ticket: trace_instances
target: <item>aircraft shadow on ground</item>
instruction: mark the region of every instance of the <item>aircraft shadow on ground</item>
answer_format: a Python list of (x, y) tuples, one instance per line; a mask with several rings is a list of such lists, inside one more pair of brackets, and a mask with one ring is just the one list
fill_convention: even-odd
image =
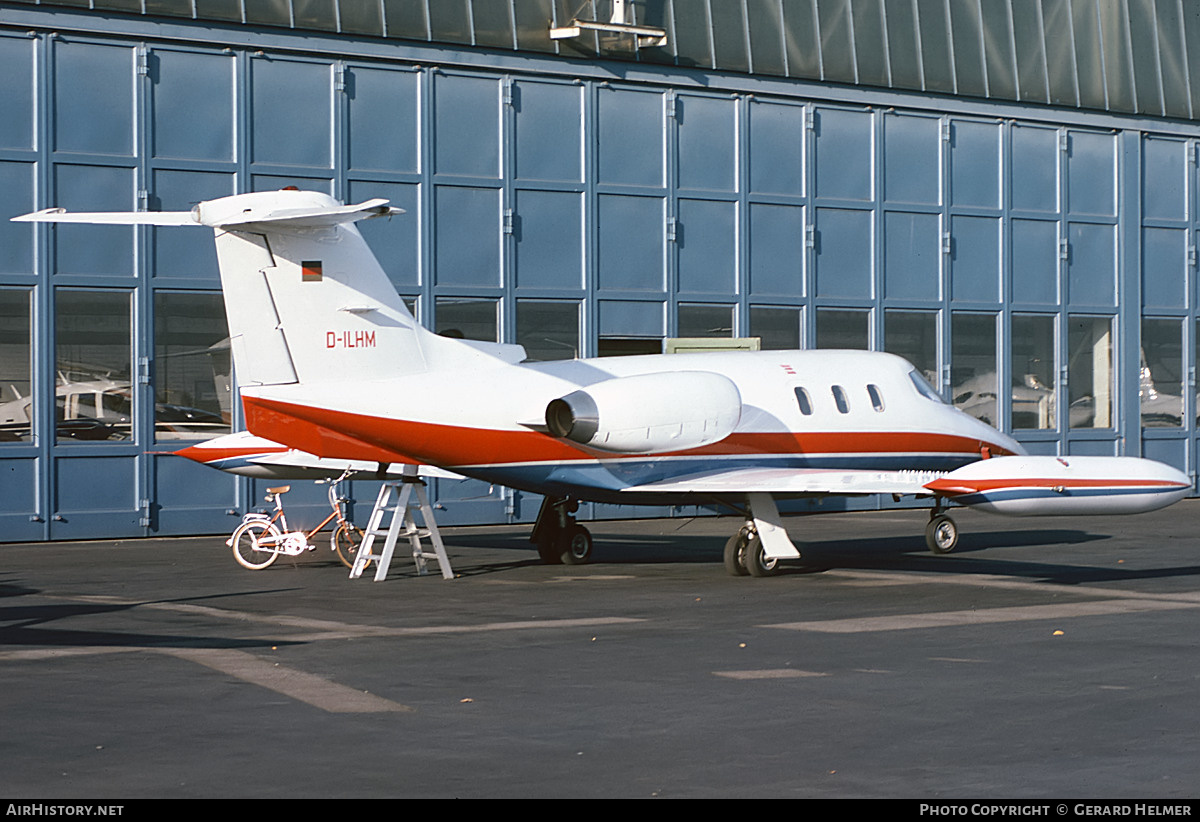
[[(1030, 578), (1063, 585), (1200, 575), (1200, 565), (1146, 569), (1128, 569), (1057, 563), (1049, 553), (1038, 554), (1048, 562), (987, 556), (988, 549), (1079, 545), (1111, 539), (1110, 535), (1070, 529), (986, 530), (962, 534), (960, 546), (950, 555), (933, 555), (927, 548), (921, 535), (870, 536), (847, 539), (796, 541), (804, 559), (783, 563), (779, 575), (817, 574), (836, 569), (895, 571), (918, 570), (925, 573), (972, 574)], [(718, 536), (605, 534), (602, 528), (592, 524), (595, 543), (591, 565), (609, 566), (688, 563), (693, 564), (722, 564), (725, 538)], [(456, 572), (465, 577), (503, 572), (540, 563), (525, 535), (503, 535), (473, 534), (452, 537), (448, 544), (454, 549), (468, 549), (454, 558)], [(469, 558), (470, 548), (506, 549), (529, 552), (529, 559), (508, 562), (472, 564)]]

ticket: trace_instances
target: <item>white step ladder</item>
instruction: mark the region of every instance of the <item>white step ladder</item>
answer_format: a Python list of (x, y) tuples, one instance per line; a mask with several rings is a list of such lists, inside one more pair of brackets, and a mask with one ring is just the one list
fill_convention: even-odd
[[(443, 579), (453, 579), (453, 572), (425, 490), (426, 484), (416, 473), (409, 474), (406, 466), (404, 479), (396, 481), (387, 481), (382, 485), (365, 533), (365, 538), (358, 551), (349, 576), (353, 579), (359, 578), (368, 563), (375, 559), (377, 566), (374, 581), (382, 581), (386, 578), (398, 538), (402, 535), (409, 538), (415, 563), (420, 575), (428, 574), (426, 559), (437, 559)], [(377, 536), (385, 536), (382, 554), (372, 553)], [(425, 528), (419, 528), (415, 523), (414, 508), (419, 508)], [(423, 550), (421, 539), (430, 538), (434, 551)], [(384, 516), (390, 513), (391, 518), (387, 527), (383, 527)], [(393, 505), (391, 500), (398, 492), (398, 498)], [(414, 490), (417, 500), (413, 500)]]

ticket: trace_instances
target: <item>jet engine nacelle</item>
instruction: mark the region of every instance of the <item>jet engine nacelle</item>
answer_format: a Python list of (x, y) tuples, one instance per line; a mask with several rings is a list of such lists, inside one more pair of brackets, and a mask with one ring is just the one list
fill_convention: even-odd
[(959, 468), (929, 483), (925, 487), (958, 503), (998, 514), (1025, 516), (1048, 515), (1131, 514), (1157, 510), (1180, 500), (1190, 493), (1192, 486), (1188, 476), (1170, 466), (1155, 461), (1134, 457), (1054, 456), (1009, 456), (978, 461)]
[(690, 449), (718, 442), (728, 436), (740, 421), (741, 398), (737, 388), (729, 378), (713, 372), (684, 371), (648, 374), (610, 379), (573, 392), (550, 402), (546, 410), (546, 424), (551, 434), (597, 450), (618, 453), (652, 454)]

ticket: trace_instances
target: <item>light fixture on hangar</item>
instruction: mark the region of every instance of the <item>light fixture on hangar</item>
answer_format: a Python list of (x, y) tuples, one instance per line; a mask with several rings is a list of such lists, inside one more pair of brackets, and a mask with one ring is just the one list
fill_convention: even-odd
[[(568, 25), (559, 27), (551, 26), (549, 34), (552, 40), (565, 40), (579, 37), (586, 31), (598, 32), (600, 47), (614, 49), (631, 46), (634, 51), (640, 48), (665, 46), (667, 42), (667, 34), (664, 29), (653, 27), (637, 25), (634, 13), (634, 4), (629, 0), (612, 0), (610, 18), (607, 23), (596, 20), (582, 20), (575, 16)], [(580, 10), (590, 3), (586, 3), (580, 6)]]

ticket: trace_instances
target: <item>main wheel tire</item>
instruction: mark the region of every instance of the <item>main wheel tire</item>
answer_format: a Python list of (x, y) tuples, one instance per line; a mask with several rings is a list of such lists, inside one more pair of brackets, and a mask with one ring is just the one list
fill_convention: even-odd
[[(341, 561), (346, 567), (353, 568), (356, 559), (364, 538), (363, 532), (356, 527), (347, 523), (343, 525), (341, 524), (335, 529), (331, 537), (332, 546)], [(369, 559), (364, 568), (370, 565)]]
[(756, 535), (747, 542), (745, 553), (745, 563), (748, 573), (755, 577), (765, 577), (774, 575), (779, 567), (778, 558), (767, 558), (760, 538)]
[[(282, 534), (274, 524), (266, 521), (250, 521), (242, 524), (235, 530), (231, 538), (231, 543), (235, 560), (244, 567), (251, 570), (259, 570), (264, 569), (274, 563), (279, 555), (277, 549)], [(265, 546), (260, 547), (260, 541), (266, 542)]]
[(930, 520), (925, 529), (925, 539), (927, 547), (935, 554), (947, 554), (955, 550), (958, 544), (959, 532), (956, 524), (952, 518), (946, 515), (937, 515)]
[(593, 542), (589, 531), (583, 525), (571, 524), (559, 536), (558, 544), (561, 563), (567, 565), (581, 565), (589, 562), (592, 552)]
[(744, 530), (738, 530), (725, 544), (723, 557), (725, 570), (732, 576), (738, 577), (749, 575), (745, 560), (745, 552), (749, 538)]

